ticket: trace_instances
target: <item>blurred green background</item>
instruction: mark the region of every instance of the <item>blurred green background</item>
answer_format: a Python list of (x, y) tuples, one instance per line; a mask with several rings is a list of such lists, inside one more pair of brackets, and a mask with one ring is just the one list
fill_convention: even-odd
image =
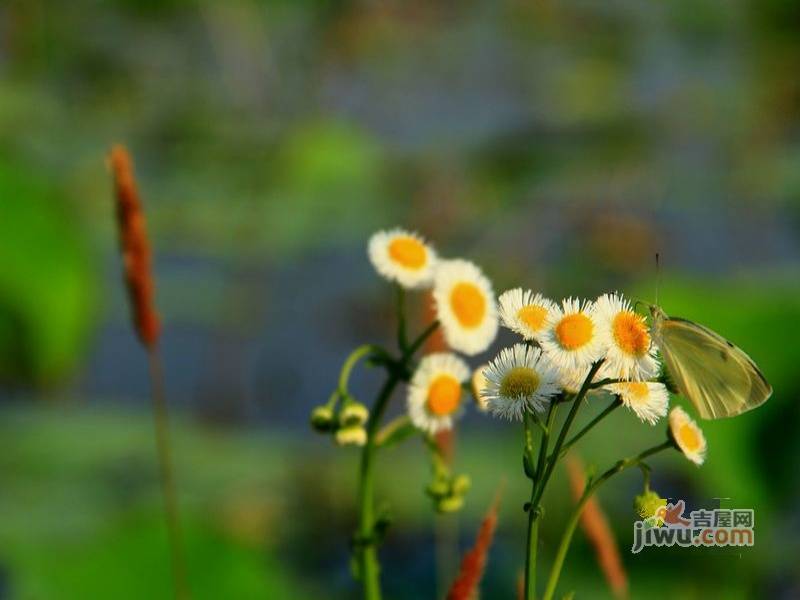
[[(355, 450), (336, 450), (306, 427), (309, 409), (327, 398), (346, 352), (360, 342), (392, 340), (391, 289), (371, 271), (365, 243), (374, 229), (402, 224), (428, 235), (443, 255), (468, 257), (483, 266), (498, 291), (523, 284), (553, 297), (618, 290), (651, 301), (655, 294), (654, 253), (663, 256), (659, 301), (668, 313), (701, 321), (748, 350), (776, 389), (766, 406), (734, 420), (703, 423), (709, 442), (709, 460), (700, 470), (673, 453), (654, 460), (654, 486), (661, 494), (705, 507), (721, 496), (729, 506), (756, 510), (756, 546), (751, 549), (650, 549), (632, 556), (632, 498), (641, 489), (638, 473), (624, 474), (599, 494), (619, 541), (634, 598), (800, 597), (800, 468), (800, 378), (797, 370), (800, 309), (800, 5), (790, 0), (667, 0), (660, 3), (553, 1), (379, 2), (156, 0), (4, 0), (0, 13), (0, 599), (168, 598), (170, 585), (156, 476), (146, 361), (129, 328), (104, 155), (113, 142), (126, 142), (134, 155), (157, 257), (158, 301), (165, 322), (163, 345), (192, 586), (197, 598), (354, 598), (359, 590), (349, 577), (347, 538), (354, 522)], [(461, 515), (435, 520), (423, 492), (429, 465), (417, 442), (391, 451), (392, 469), (379, 476), (379, 497), (392, 504), (396, 522), (382, 551), (387, 598), (433, 598), (452, 574), (454, 557), (469, 544), (500, 479), (508, 481), (483, 596), (513, 598), (522, 561), (527, 484), (520, 469), (520, 431), (471, 411), (457, 433), (456, 467), (471, 474), (475, 486)], [(652, 430), (622, 410), (583, 443), (582, 456), (601, 468), (662, 438), (662, 424)], [(562, 583), (583, 599), (609, 596), (586, 538), (578, 532)], [(548, 565), (571, 503), (562, 472), (548, 494), (540, 560)], [(358, 373), (352, 389), (367, 402), (380, 384), (377, 372)], [(434, 531), (444, 541), (437, 559)]]

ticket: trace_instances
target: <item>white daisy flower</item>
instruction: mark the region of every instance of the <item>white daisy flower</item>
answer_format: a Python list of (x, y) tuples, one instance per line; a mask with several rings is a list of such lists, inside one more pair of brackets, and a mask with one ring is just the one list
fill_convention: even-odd
[(432, 282), (437, 260), (435, 251), (418, 234), (401, 229), (396, 228), (388, 231), (379, 231), (372, 235), (368, 244), (368, 256), (377, 272), (382, 276), (391, 281), (395, 281), (405, 288), (417, 288), (429, 286)]
[(503, 349), (484, 371), (487, 383), (482, 392), (491, 413), (497, 416), (509, 419), (521, 420), (525, 410), (541, 411), (554, 395), (559, 394), (558, 374), (539, 348), (523, 344), (517, 344), (511, 347)]
[(462, 401), (462, 385), (470, 376), (470, 371), (466, 363), (455, 355), (450, 353), (435, 353), (423, 357), (410, 382), (407, 399), (407, 406), (410, 419), (416, 427), (431, 434), (452, 428), (454, 420), (463, 412)]
[(540, 343), (554, 366), (561, 370), (572, 371), (581, 371), (603, 356), (605, 349), (595, 318), (593, 303), (570, 298), (563, 300), (561, 306), (556, 305), (548, 318), (545, 332)]
[(544, 332), (547, 319), (555, 307), (554, 303), (540, 294), (534, 295), (532, 291), (516, 288), (505, 292), (499, 297), (499, 311), (502, 322), (507, 328), (519, 334), (526, 340), (540, 340)]
[(438, 319), (441, 324), (446, 342), (453, 349), (468, 355), (473, 355), (486, 350), (496, 337), (498, 328), (497, 308), (491, 284), (479, 268), (471, 262), (463, 260), (449, 260), (440, 262), (436, 270), (433, 293)]
[(659, 366), (656, 357), (656, 348), (653, 343), (644, 317), (634, 312), (628, 300), (616, 294), (605, 294), (596, 300), (594, 314), (601, 337), (607, 347), (606, 359), (600, 370), (603, 377), (640, 381), (649, 379), (657, 375)]
[(669, 418), (669, 428), (670, 436), (674, 442), (688, 459), (698, 465), (702, 465), (705, 459), (707, 445), (703, 432), (691, 417), (680, 407), (675, 407), (670, 411)]
[(626, 382), (615, 384), (610, 384), (604, 388), (619, 396), (625, 406), (630, 409), (644, 422), (654, 425), (658, 419), (666, 415), (668, 406), (669, 396), (667, 389), (663, 384), (654, 382)]
[(488, 366), (488, 364), (484, 364), (474, 370), (471, 379), (471, 389), (478, 408), (481, 412), (485, 412), (489, 409), (485, 398), (483, 397), (482, 392), (486, 387), (488, 382), (484, 373)]

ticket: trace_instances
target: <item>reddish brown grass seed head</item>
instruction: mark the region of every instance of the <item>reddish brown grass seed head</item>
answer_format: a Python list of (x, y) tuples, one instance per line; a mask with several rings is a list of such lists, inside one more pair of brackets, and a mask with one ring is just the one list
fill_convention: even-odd
[(498, 509), (500, 498), (499, 491), (494, 500), (487, 511), (481, 524), (474, 546), (465, 554), (458, 574), (447, 595), (447, 600), (476, 600), (479, 595), (479, 586), (484, 573), (488, 557), (489, 550), (493, 540), (498, 520)]
[(127, 150), (122, 145), (114, 145), (109, 154), (108, 163), (113, 175), (116, 200), (116, 210), (118, 231), (123, 262), (124, 273), (131, 309), (134, 328), (141, 342), (148, 348), (153, 348), (157, 343), (160, 331), (160, 321), (154, 305), (154, 294), (155, 290), (152, 268), (151, 252), (146, 229), (146, 221), (142, 209), (134, 176), (132, 160)]

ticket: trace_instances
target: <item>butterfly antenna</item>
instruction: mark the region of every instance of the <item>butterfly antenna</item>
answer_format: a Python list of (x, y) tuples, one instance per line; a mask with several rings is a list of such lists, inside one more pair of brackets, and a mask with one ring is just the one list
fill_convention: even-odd
[(660, 253), (657, 252), (655, 255), (656, 269), (656, 275), (655, 298), (655, 305), (658, 306), (659, 304), (659, 291), (661, 274), (660, 267)]

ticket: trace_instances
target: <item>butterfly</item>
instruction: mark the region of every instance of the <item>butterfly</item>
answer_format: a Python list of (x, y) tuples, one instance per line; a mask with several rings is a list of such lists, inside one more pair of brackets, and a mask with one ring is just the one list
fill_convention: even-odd
[(670, 317), (657, 305), (650, 305), (652, 320), (651, 336), (659, 347), (670, 376), (681, 394), (690, 400), (703, 419), (715, 419), (737, 415), (763, 404), (771, 395), (773, 390), (756, 364), (743, 350), (710, 329), (686, 319)]

